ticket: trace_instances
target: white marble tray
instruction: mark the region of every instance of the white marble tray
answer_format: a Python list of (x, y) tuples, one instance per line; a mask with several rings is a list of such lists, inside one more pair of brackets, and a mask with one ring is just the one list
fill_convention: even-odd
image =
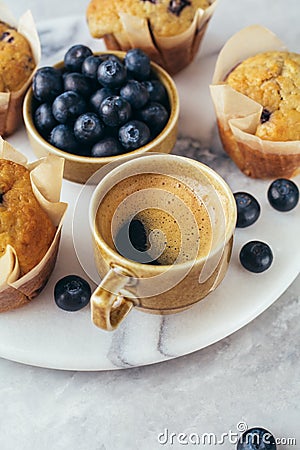
[[(64, 312), (56, 307), (53, 298), (53, 289), (56, 281), (65, 275), (73, 273), (87, 277), (78, 260), (74, 247), (72, 232), (72, 221), (75, 204), (81, 190), (81, 185), (64, 181), (61, 200), (69, 202), (69, 209), (64, 227), (57, 265), (44, 291), (29, 306), (0, 315), (0, 356), (15, 361), (43, 367), (74, 370), (107, 370), (125, 368), (150, 364), (181, 356), (203, 348), (223, 338), (244, 326), (271, 305), (297, 276), (300, 271), (300, 242), (299, 238), (300, 206), (288, 213), (279, 213), (272, 209), (266, 199), (268, 182), (249, 179), (240, 173), (221, 148), (216, 129), (213, 110), (208, 89), (217, 52), (211, 52), (199, 58), (188, 69), (177, 75), (175, 80), (179, 90), (181, 101), (180, 136), (174, 153), (198, 159), (214, 168), (226, 179), (233, 191), (244, 190), (254, 194), (261, 204), (262, 212), (258, 222), (246, 229), (236, 230), (233, 254), (228, 273), (218, 289), (189, 310), (176, 315), (160, 317), (145, 314), (136, 310), (132, 312), (116, 332), (110, 333), (99, 330), (91, 323), (89, 307), (75, 313)], [(83, 19), (73, 18), (63, 30), (65, 46), (61, 45), (62, 34), (61, 23), (47, 23), (40, 26), (44, 57), (43, 64), (52, 63), (60, 59), (65, 49), (74, 43), (85, 42), (95, 50), (101, 48), (100, 43), (89, 39)], [(269, 242), (274, 252), (273, 266), (266, 272), (258, 275), (247, 272), (240, 266), (238, 255), (242, 245), (253, 238)], [(89, 243), (87, 216), (84, 209), (89, 204), (81, 199), (76, 210), (76, 225), (82, 229), (83, 241), (76, 240), (76, 249), (80, 260), (93, 280), (97, 280)], [(27, 155), (30, 160), (34, 159), (24, 129), (22, 129), (8, 140), (18, 149)], [(96, 287), (94, 281), (90, 280), (92, 287)], [(295, 181), (300, 185), (300, 176)], [(57, 38), (60, 29), (60, 42)]]

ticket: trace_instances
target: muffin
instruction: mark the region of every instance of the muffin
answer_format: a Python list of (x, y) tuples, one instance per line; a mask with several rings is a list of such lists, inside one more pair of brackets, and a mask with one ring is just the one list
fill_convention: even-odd
[[(31, 14), (29, 11), (21, 17), (17, 29), (4, 21), (0, 21), (0, 101), (1, 105), (0, 118), (0, 132), (1, 136), (7, 136), (13, 133), (21, 123), (22, 119), (22, 104), (25, 93), (31, 82), (34, 73), (40, 58), (40, 45), (34, 22)], [(4, 14), (5, 8), (3, 6), (0, 13)]]
[(300, 173), (300, 110), (299, 106), (300, 92), (300, 55), (288, 51), (275, 35), (265, 28), (258, 26), (250, 26), (235, 34), (225, 45), (219, 55), (216, 65), (211, 92), (216, 112), (220, 136), (225, 150), (237, 165), (246, 175), (256, 178), (269, 178), (292, 177)]
[(138, 47), (145, 51), (151, 58), (172, 74), (179, 72), (191, 62), (197, 52), (208, 22), (215, 8), (215, 0), (108, 0), (91, 0), (87, 9), (87, 21), (92, 36), (96, 38), (104, 38), (107, 48), (126, 51), (131, 48)]
[(46, 253), (54, 237), (55, 232), (55, 228), (47, 214), (38, 203), (32, 189), (29, 170), (23, 166), (12, 161), (0, 159), (0, 257), (5, 253), (7, 245), (11, 245), (15, 249), (19, 264), (20, 272), (20, 276), (24, 275), (28, 272), (40, 262)]
[(0, 137), (0, 312), (7, 311), (22, 306), (30, 301), (41, 291), (48, 280), (55, 265), (59, 244), (62, 224), (67, 205), (59, 201), (63, 169), (63, 159), (52, 156), (27, 164), (26, 158)]
[(11, 27), (7, 24), (0, 22), (0, 86), (1, 92), (14, 92), (19, 90), (32, 74), (35, 67), (35, 63), (32, 51), (28, 40), (14, 28)]
[(300, 55), (295, 53), (275, 51), (270, 52), (264, 52), (248, 58), (235, 68), (229, 75), (225, 81), (235, 90), (249, 97), (261, 105), (263, 108), (260, 120), (255, 131), (255, 135), (263, 139), (274, 141), (289, 141), (300, 140)]

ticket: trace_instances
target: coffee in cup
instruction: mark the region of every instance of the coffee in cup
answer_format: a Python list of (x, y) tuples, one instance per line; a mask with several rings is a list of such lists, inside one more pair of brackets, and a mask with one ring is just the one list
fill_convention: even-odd
[(94, 247), (96, 265), (102, 281), (92, 296), (92, 319), (97, 326), (110, 330), (116, 328), (133, 306), (147, 312), (159, 314), (167, 314), (182, 311), (203, 298), (219, 284), (226, 273), (231, 253), (233, 233), (236, 221), (236, 206), (232, 192), (223, 179), (209, 167), (188, 158), (173, 155), (153, 154), (129, 161), (114, 169), (103, 178), (95, 190), (90, 205), (90, 221)]

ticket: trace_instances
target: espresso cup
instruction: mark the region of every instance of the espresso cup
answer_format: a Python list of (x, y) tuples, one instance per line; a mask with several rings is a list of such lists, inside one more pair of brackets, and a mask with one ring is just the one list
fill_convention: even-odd
[(93, 324), (105, 330), (114, 330), (130, 311), (134, 307), (146, 312), (156, 314), (169, 314), (183, 311), (205, 297), (217, 287), (224, 277), (230, 261), (236, 218), (236, 204), (230, 188), (218, 174), (206, 165), (186, 157), (164, 154), (150, 154), (127, 162), (115, 168), (104, 176), (94, 191), (89, 208), (89, 218), (93, 242), (95, 261), (98, 272), (102, 281), (91, 296), (91, 311)]

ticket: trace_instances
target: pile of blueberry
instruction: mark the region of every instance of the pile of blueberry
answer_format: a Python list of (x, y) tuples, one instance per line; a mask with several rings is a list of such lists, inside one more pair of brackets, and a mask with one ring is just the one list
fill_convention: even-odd
[(128, 50), (123, 61), (114, 54), (95, 55), (86, 45), (74, 45), (64, 55), (64, 67), (60, 70), (53, 67), (41, 67), (35, 74), (32, 86), (34, 99), (33, 118), (38, 132), (52, 145), (64, 151), (78, 155), (94, 157), (113, 156), (137, 149), (154, 139), (164, 128), (170, 116), (170, 107), (166, 90), (151, 68), (149, 57), (139, 49)]
[[(270, 246), (266, 243), (256, 240), (247, 243), (243, 246), (240, 252), (240, 261), (244, 268), (252, 272), (257, 273), (263, 272), (269, 268), (273, 261), (273, 254)], [(290, 180), (281, 178), (272, 182), (268, 189), (267, 196), (270, 205), (275, 209), (282, 212), (287, 212), (295, 208), (299, 200), (299, 190), (296, 184)], [(249, 226), (256, 222), (260, 215), (261, 209), (259, 204), (255, 197), (248, 193), (244, 192), (236, 192), (234, 195), (236, 201), (237, 211), (237, 219), (236, 228), (244, 228)]]

